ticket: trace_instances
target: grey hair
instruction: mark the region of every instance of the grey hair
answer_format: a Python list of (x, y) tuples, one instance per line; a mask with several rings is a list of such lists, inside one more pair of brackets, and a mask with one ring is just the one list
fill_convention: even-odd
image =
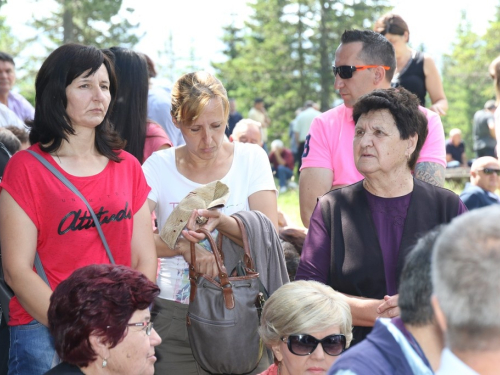
[(300, 280), (282, 286), (272, 294), (265, 304), (262, 315), (259, 333), (265, 344), (269, 347), (277, 344), (282, 337), (294, 334), (303, 334), (321, 331), (333, 326), (339, 326), (341, 334), (346, 336), (347, 348), (352, 340), (352, 318), (350, 308), (344, 296), (330, 287), (315, 281)]
[(460, 216), (452, 221), (443, 231), (436, 243), (433, 255), (432, 274), (433, 288), (441, 309), (447, 321), (446, 340), (450, 349), (467, 351), (496, 350), (500, 347), (500, 321), (498, 317), (500, 309), (500, 207), (494, 206), (488, 206)]
[(233, 129), (232, 134), (235, 135), (239, 134), (246, 131), (249, 128), (253, 127), (255, 130), (260, 131), (261, 127), (261, 123), (257, 121), (250, 119), (246, 118), (242, 119), (237, 123)]

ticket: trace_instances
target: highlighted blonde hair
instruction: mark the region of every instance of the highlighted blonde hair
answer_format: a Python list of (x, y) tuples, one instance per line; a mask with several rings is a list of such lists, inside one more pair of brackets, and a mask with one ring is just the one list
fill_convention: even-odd
[(344, 296), (330, 287), (315, 281), (300, 280), (283, 285), (267, 299), (262, 315), (259, 333), (266, 346), (276, 345), (282, 337), (294, 334), (311, 334), (337, 325), (340, 329), (340, 333), (346, 335), (346, 343), (348, 348), (352, 339), (352, 318), (350, 308)]
[(224, 114), (224, 118), (226, 122), (229, 114), (229, 103), (226, 90), (218, 78), (207, 72), (202, 71), (185, 74), (180, 77), (174, 85), (172, 91), (171, 115), (174, 121), (181, 125), (189, 125), (198, 118), (204, 109), (212, 99), (220, 98), (222, 105)]

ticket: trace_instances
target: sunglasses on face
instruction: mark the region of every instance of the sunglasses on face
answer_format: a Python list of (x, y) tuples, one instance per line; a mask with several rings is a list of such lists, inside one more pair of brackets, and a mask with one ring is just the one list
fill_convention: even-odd
[[(360, 70), (365, 70), (371, 68), (375, 68), (381, 65), (375, 65), (355, 66), (351, 66), (346, 65), (342, 66), (332, 66), (333, 71), (335, 78), (337, 74), (343, 79), (347, 79), (352, 78), (353, 72)], [(390, 67), (386, 66), (380, 66), (386, 70), (390, 70)]]
[(499, 169), (485, 168), (481, 170), (487, 175), (490, 175), (494, 173), (498, 176), (500, 176), (500, 171)]
[(331, 356), (337, 356), (344, 352), (346, 347), (346, 339), (345, 335), (339, 334), (335, 334), (327, 336), (321, 340), (316, 339), (314, 336), (308, 335), (291, 335), (286, 338), (281, 338), (282, 341), (287, 343), (287, 346), (290, 352), (299, 356), (306, 356), (312, 354), (319, 344), (321, 344), (324, 352)]

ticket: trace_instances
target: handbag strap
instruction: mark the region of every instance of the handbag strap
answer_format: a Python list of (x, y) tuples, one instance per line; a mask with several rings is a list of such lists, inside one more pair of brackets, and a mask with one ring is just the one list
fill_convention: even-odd
[[(39, 154), (31, 150), (26, 150), (30, 153), (36, 158), (67, 187), (84, 202), (92, 217), (94, 222), (94, 224), (97, 229), (111, 263), (111, 264), (115, 264), (115, 261), (110, 250), (102, 230), (98, 219), (92, 208), (86, 199), (74, 185), (52, 165), (44, 158)], [(36, 258), (38, 257), (38, 253), (35, 258), (35, 266), (36, 264)], [(39, 257), (37, 262), (40, 262)], [(38, 273), (38, 267), (37, 270)]]

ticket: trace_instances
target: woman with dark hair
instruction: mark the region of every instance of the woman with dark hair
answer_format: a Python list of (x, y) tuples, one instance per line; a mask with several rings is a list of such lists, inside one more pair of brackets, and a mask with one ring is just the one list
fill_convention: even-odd
[(115, 129), (126, 142), (125, 150), (129, 152), (137, 158), (141, 164), (155, 151), (171, 147), (172, 143), (166, 133), (161, 126), (147, 119), (147, 107), (149, 82), (148, 69), (145, 57), (131, 50), (119, 47), (113, 47), (104, 51), (113, 61), (118, 84), (117, 99), (110, 116), (110, 120), (113, 124)]
[[(152, 280), (155, 278), (157, 263), (148, 207), (146, 201), (149, 190), (139, 163), (133, 156), (122, 150), (123, 142), (110, 123), (108, 111), (112, 107), (116, 94), (116, 81), (112, 62), (99, 50), (94, 47), (67, 43), (50, 54), (41, 67), (36, 80), (36, 111), (30, 134), (31, 150), (39, 154), (74, 185), (91, 205), (99, 221), (115, 262), (139, 270)], [(47, 329), (47, 312), (51, 291), (76, 269), (90, 264), (111, 263), (86, 205), (28, 151), (20, 151), (9, 161), (0, 186), (0, 235), (5, 279), (15, 293), (10, 303), (10, 321), (11, 343), (9, 365), (9, 374), (41, 374), (58, 362), (52, 339)], [(45, 283), (33, 268), (36, 252), (40, 258), (50, 286)]]
[(419, 237), (439, 224), (446, 223), (467, 210), (456, 194), (414, 178), (412, 173), (428, 132), (426, 116), (419, 109), (417, 96), (402, 88), (398, 89), (376, 90), (359, 98), (353, 108), (353, 117), (355, 124), (353, 147), (356, 168), (364, 177), (363, 181), (329, 192), (320, 198), (311, 218), (311, 224), (304, 244), (296, 279), (316, 280), (329, 285), (346, 296), (352, 312), (354, 329), (354, 344), (362, 340), (371, 329), (377, 317), (394, 317), (399, 315), (398, 300), (399, 276), (406, 256)]
[(63, 362), (51, 370), (46, 374), (111, 374), (150, 375), (154, 373), (154, 364), (156, 360), (154, 347), (161, 343), (161, 339), (153, 328), (148, 307), (159, 293), (159, 288), (141, 273), (124, 266), (108, 265), (103, 264), (86, 266), (77, 270), (67, 279), (60, 283), (51, 296), (48, 314), (49, 329), (54, 339), (57, 353)]
[(375, 22), (374, 31), (384, 35), (394, 47), (395, 51), (397, 65), (395, 74), (392, 81), (392, 87), (396, 87), (401, 86), (418, 96), (421, 106), (425, 106), (425, 98), (427, 93), (429, 93), (431, 104), (430, 109), (440, 115), (445, 115), (448, 108), (448, 103), (444, 91), (440, 75), (435, 63), (431, 56), (415, 50), (408, 46), (410, 32), (407, 24), (401, 16), (393, 13), (388, 13), (381, 17)]

